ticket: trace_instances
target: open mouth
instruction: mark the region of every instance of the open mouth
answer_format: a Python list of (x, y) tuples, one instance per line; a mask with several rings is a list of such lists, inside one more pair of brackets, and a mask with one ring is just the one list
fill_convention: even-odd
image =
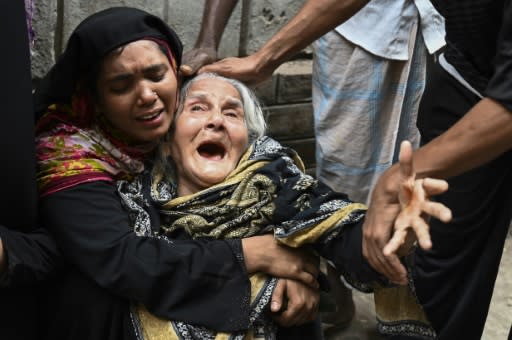
[(155, 112), (145, 115), (135, 118), (140, 121), (150, 121), (154, 120), (160, 116), (160, 115), (163, 111), (163, 109), (162, 109)]
[(211, 142), (213, 143), (205, 143), (200, 145), (197, 150), (200, 156), (211, 160), (219, 160), (223, 159), (226, 153), (225, 147), (221, 144), (215, 143)]

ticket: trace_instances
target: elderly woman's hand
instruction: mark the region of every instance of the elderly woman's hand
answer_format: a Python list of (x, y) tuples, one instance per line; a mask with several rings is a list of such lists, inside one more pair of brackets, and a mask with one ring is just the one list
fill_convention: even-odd
[(283, 327), (289, 327), (303, 324), (315, 320), (318, 315), (318, 311), (320, 296), (318, 289), (314, 289), (298, 281), (287, 279), (279, 279), (273, 293), (270, 307), (272, 319)]
[(270, 234), (269, 235), (255, 236), (242, 239), (242, 244), (246, 269), (249, 274), (260, 272), (276, 277), (296, 280), (305, 284), (314, 289), (320, 287), (316, 279), (319, 272), (319, 259), (306, 250), (298, 248), (291, 248), (281, 244), (275, 240), (274, 236)]

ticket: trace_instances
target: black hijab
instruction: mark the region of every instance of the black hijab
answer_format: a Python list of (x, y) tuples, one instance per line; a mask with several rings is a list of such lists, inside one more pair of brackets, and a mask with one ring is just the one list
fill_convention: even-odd
[(182, 52), (182, 43), (174, 31), (161, 19), (142, 10), (126, 7), (114, 7), (96, 13), (83, 20), (75, 29), (69, 39), (66, 49), (52, 68), (42, 80), (35, 92), (34, 100), (35, 110), (37, 118), (52, 103), (69, 103), (76, 89), (77, 83), (82, 75), (96, 74), (95, 69), (104, 56), (118, 47), (133, 41), (145, 38), (152, 38), (165, 41), (168, 45), (174, 57), (178, 68), (181, 62)]

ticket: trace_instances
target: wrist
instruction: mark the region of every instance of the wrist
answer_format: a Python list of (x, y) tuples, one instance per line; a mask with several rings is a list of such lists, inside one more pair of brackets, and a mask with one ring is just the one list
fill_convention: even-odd
[(286, 60), (280, 57), (279, 57), (278, 53), (270, 47), (265, 46), (253, 54), (254, 59), (255, 59), (254, 63), (257, 74), (264, 74), (270, 77), (276, 69)]
[(259, 262), (260, 258), (256, 253), (260, 248), (258, 244), (258, 237), (251, 237), (249, 238), (245, 238), (241, 240), (242, 248), (246, 270), (248, 274), (251, 274), (259, 271), (260, 264)]
[(400, 183), (401, 177), (398, 163), (392, 166), (381, 175), (376, 184), (373, 190), (372, 195), (372, 201), (377, 200), (383, 199), (387, 202), (390, 202), (389, 198), (391, 197), (395, 198), (391, 201), (398, 201), (398, 195), (400, 188)]

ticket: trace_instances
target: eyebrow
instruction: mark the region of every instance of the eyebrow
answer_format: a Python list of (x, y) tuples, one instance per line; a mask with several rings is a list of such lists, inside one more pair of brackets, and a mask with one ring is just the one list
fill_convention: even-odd
[[(158, 63), (160, 64), (154, 64), (147, 67), (141, 71), (145, 74), (149, 74), (161, 71), (161, 70), (165, 70), (167, 66), (163, 63)], [(107, 82), (115, 82), (127, 80), (133, 77), (133, 73), (120, 73), (122, 74), (118, 74), (106, 79)]]
[[(205, 91), (195, 91), (189, 95), (186, 96), (185, 100), (193, 99), (206, 100), (209, 95), (209, 93)], [(237, 107), (243, 108), (243, 105), (241, 100), (233, 97), (228, 97), (226, 101), (230, 105)]]

